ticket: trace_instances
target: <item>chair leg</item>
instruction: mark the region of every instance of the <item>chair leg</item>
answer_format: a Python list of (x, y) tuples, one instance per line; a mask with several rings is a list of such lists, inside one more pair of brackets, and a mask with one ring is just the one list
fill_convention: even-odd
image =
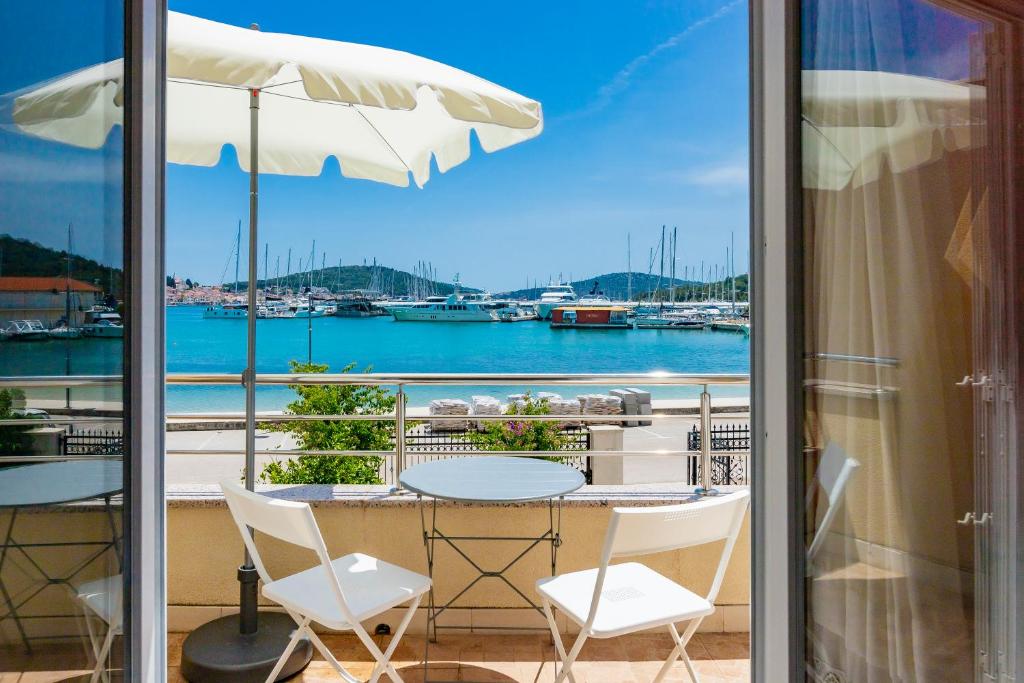
[(115, 633), (115, 629), (108, 627), (107, 633), (101, 646), (96, 653), (96, 664), (90, 679), (90, 683), (96, 683), (102, 675), (105, 682), (109, 680), (105, 665), (104, 663), (110, 651)]
[(283, 653), (266, 679), (265, 683), (274, 683), (279, 675), (285, 664), (290, 657), (296, 646), (307, 630), (310, 619), (304, 616), (302, 620), (298, 625), (287, 645)]
[(699, 679), (685, 648), (704, 617), (690, 621), (682, 636), (678, 633), (675, 624), (669, 624), (669, 631), (676, 645), (665, 662), (652, 683), (660, 683), (678, 657), (682, 660), (688, 672), (694, 683), (699, 683)]
[[(554, 645), (560, 661), (565, 667), (566, 653), (558, 629), (550, 603), (546, 599), (542, 599), (542, 604), (551, 632)], [(574, 676), (570, 668), (566, 673), (571, 683), (576, 683)]]
[(336, 671), (342, 679), (348, 683), (363, 683), (359, 679), (355, 677), (346, 670), (317, 635), (311, 628), (307, 628), (304, 633), (324, 658)]
[(379, 660), (372, 673), (368, 683), (376, 683), (390, 662), (392, 656), (399, 642), (412, 619), (422, 599), (422, 595), (416, 597), (410, 605), (398, 627), (394, 633), (387, 649), (383, 654), (383, 659)]
[(377, 662), (379, 667), (383, 667), (383, 673), (386, 673), (393, 683), (403, 683), (402, 679), (391, 663), (385, 658), (384, 654), (362, 626), (362, 624), (353, 624), (353, 631)]

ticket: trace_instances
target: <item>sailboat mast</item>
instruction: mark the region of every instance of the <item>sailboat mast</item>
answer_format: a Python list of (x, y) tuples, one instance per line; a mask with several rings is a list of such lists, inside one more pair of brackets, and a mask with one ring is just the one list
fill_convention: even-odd
[(313, 272), (315, 265), (315, 240), (313, 240), (312, 244), (310, 257), (308, 263), (308, 272), (307, 270), (308, 278), (308, 286), (310, 290), (312, 290), (313, 284)]
[(671, 287), (671, 302), (673, 306), (675, 302), (676, 286), (676, 265), (677, 243), (677, 226), (674, 226), (672, 238), (671, 263), (670, 271)]
[(631, 255), (631, 234), (627, 232), (627, 294), (626, 301), (632, 301), (632, 278)]
[(68, 235), (66, 273), (65, 319), (65, 323), (68, 328), (73, 327), (71, 319), (71, 281), (72, 259), (72, 223), (69, 222), (68, 229)]
[(736, 285), (735, 262), (735, 252), (734, 231), (731, 235), (730, 268), (731, 272), (732, 298), (732, 303), (733, 315), (735, 315), (736, 301)]
[(241, 233), (241, 219), (239, 219), (236, 241), (236, 248), (235, 252), (236, 258), (235, 278), (234, 287), (234, 293), (238, 294), (239, 275), (240, 255)]
[(656, 288), (656, 292), (660, 290), (664, 277), (665, 255), (665, 227), (663, 224), (660, 245), (660, 266), (658, 283)]

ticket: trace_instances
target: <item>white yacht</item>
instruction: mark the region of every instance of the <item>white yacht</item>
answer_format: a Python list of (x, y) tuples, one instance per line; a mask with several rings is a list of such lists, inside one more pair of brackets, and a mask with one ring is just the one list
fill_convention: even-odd
[(83, 336), (99, 338), (123, 338), (124, 334), (123, 323), (121, 317), (114, 309), (95, 305), (93, 308), (85, 312), (85, 318), (81, 330)]
[(4, 339), (15, 341), (42, 341), (50, 338), (48, 331), (39, 320), (11, 320), (5, 329), (0, 331)]
[(494, 322), (499, 319), (497, 311), (502, 308), (504, 304), (481, 298), (481, 295), (471, 295), (463, 296), (457, 291), (447, 297), (428, 297), (426, 301), (398, 306), (389, 306), (387, 309), (397, 321), (448, 322)]
[(571, 285), (567, 284), (557, 284), (553, 285), (549, 285), (545, 288), (535, 306), (538, 318), (541, 320), (551, 320), (551, 315), (553, 310), (558, 307), (576, 303), (579, 299)]

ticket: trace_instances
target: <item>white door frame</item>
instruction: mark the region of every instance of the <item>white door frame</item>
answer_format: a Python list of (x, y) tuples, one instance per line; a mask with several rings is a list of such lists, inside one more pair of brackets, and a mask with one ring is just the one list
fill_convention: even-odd
[(799, 3), (795, 0), (750, 0), (751, 155), (751, 226), (752, 466), (752, 679), (759, 683), (804, 680), (803, 537), (801, 507), (803, 484), (800, 466), (802, 349), (800, 306), (799, 219)]

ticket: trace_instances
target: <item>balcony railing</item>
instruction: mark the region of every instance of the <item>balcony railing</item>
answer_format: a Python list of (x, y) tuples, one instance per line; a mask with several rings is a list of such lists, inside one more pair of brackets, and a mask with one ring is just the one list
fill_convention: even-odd
[[(699, 451), (696, 461), (688, 463), (688, 481), (699, 477), (700, 490), (711, 490), (713, 471), (722, 469), (721, 459), (725, 454), (715, 449), (711, 415), (711, 388), (718, 386), (748, 386), (750, 380), (747, 374), (692, 374), (655, 372), (636, 374), (435, 373), (307, 374), (257, 374), (253, 380), (257, 387), (319, 385), (392, 387), (396, 394), (395, 412), (386, 414), (345, 414), (333, 415), (256, 412), (255, 422), (265, 424), (304, 421), (371, 421), (395, 423), (395, 434), (408, 434), (410, 423), (428, 419), (432, 422), (447, 421), (508, 422), (510, 415), (438, 415), (410, 417), (408, 413), (408, 390), (413, 387), (469, 387), (492, 386), (520, 387), (603, 386), (640, 387), (699, 387), (699, 420), (695, 435), (680, 439), (679, 448), (642, 450), (588, 450), (587, 457), (667, 456), (692, 459), (695, 451)], [(386, 482), (396, 484), (403, 469), (419, 458), (439, 455), (436, 446), (413, 438), (394, 438), (392, 448), (383, 450), (255, 450), (257, 456), (337, 456), (380, 457), (386, 459)], [(95, 387), (121, 384), (120, 376), (32, 376), (28, 377), (0, 377), (0, 387), (37, 388)], [(172, 373), (165, 378), (169, 386), (245, 386), (245, 375), (241, 373), (196, 374)], [(572, 422), (619, 425), (638, 420), (637, 415), (542, 414), (513, 416), (516, 421)], [(240, 413), (169, 413), (167, 423), (214, 423), (240, 420)], [(463, 443), (453, 455), (462, 456), (485, 455), (567, 457), (567, 451), (504, 451), (482, 450)], [(244, 455), (244, 449), (168, 449), (166, 455)], [(112, 421), (110, 417), (60, 415), (46, 418), (48, 424), (77, 424)], [(658, 423), (681, 419), (679, 415), (661, 412), (642, 416), (642, 420)], [(38, 418), (0, 419), (0, 425), (39, 425)], [(746, 472), (748, 449), (726, 449), (743, 457), (742, 470)], [(25, 461), (83, 456), (26, 456)], [(731, 474), (729, 483), (737, 483)]]
[[(699, 415), (700, 434), (707, 435), (700, 443), (709, 445), (711, 430), (711, 387), (723, 385), (749, 385), (749, 376), (744, 374), (690, 374), (668, 373), (618, 374), (432, 373), (374, 374), (256, 374), (255, 386), (287, 386), (318, 385), (394, 387), (397, 409), (391, 414), (323, 415), (304, 415), (257, 413), (256, 421), (261, 423), (309, 421), (382, 421), (395, 423), (396, 434), (407, 434), (409, 421), (407, 401), (409, 388), (426, 386), (477, 387), (481, 386), (540, 387), (571, 386), (578, 387), (611, 385), (637, 387), (664, 386), (690, 386), (700, 388)], [(330, 450), (306, 451), (256, 450), (256, 455), (303, 455), (385, 457), (389, 463), (387, 482), (395, 484), (412, 457), (437, 455), (436, 450), (420, 447), (404, 438), (396, 438), (391, 450)], [(620, 424), (638, 420), (636, 415), (545, 414), (541, 415), (515, 415), (515, 421), (581, 422), (597, 424)], [(168, 385), (211, 386), (244, 386), (244, 376), (240, 374), (168, 374)], [(591, 449), (586, 455), (593, 457), (648, 455), (690, 457), (694, 453), (684, 448), (650, 450), (636, 453)], [(459, 448), (458, 456), (488, 455), (566, 457), (566, 451), (500, 451)], [(168, 422), (215, 422), (238, 418), (237, 414), (192, 414), (179, 413), (168, 415)], [(710, 446), (700, 448), (701, 489), (710, 491), (713, 465)], [(510, 415), (470, 415), (469, 419), (480, 422), (508, 422)], [(468, 419), (463, 415), (431, 415), (428, 420), (462, 422)], [(679, 419), (678, 415), (654, 414), (642, 418), (654, 422)], [(168, 455), (190, 455), (208, 452), (200, 449), (167, 450)], [(242, 455), (243, 450), (221, 451), (225, 454)]]

